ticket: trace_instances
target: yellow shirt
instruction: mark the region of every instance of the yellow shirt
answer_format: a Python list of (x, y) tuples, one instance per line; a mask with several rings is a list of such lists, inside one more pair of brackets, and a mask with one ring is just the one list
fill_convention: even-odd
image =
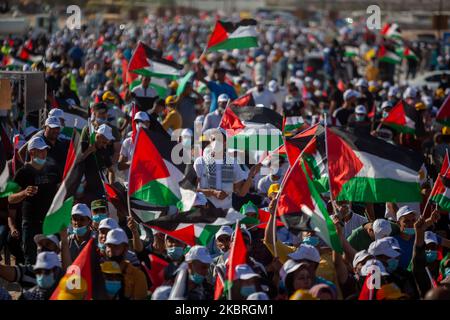
[(121, 269), (123, 270), (124, 278), (124, 296), (132, 300), (143, 300), (147, 299), (148, 292), (147, 280), (143, 271), (136, 267), (132, 265), (129, 261), (121, 262)]
[(177, 110), (173, 109), (172, 108), (166, 116), (162, 123), (163, 128), (167, 131), (170, 129), (173, 130), (180, 129), (182, 126), (182, 118), (180, 114)]

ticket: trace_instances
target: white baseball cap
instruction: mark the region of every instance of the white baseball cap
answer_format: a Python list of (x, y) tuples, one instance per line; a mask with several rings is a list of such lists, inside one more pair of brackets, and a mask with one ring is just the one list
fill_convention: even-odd
[(397, 96), (397, 95), (399, 91), (398, 87), (394, 86), (395, 87), (390, 87), (389, 91), (388, 92), (388, 96)]
[(54, 116), (51, 116), (47, 118), (45, 122), (45, 126), (47, 126), (51, 128), (57, 128), (61, 127), (61, 123), (59, 119), (60, 118), (58, 118)]
[[(134, 120), (147, 121), (151, 120), (150, 119), (149, 116), (146, 112), (140, 111), (136, 113), (134, 117)], [(109, 140), (111, 140), (110, 138)]]
[(371, 257), (371, 255), (367, 250), (364, 250), (357, 252), (354, 257), (353, 262), (352, 261), (353, 268), (356, 268), (357, 264), (358, 264), (365, 260), (366, 258)]
[(221, 94), (220, 96), (219, 94), (218, 101), (219, 102), (225, 102), (229, 100), (229, 96), (226, 94)]
[(384, 239), (376, 240), (371, 243), (368, 249), (368, 251), (371, 255), (376, 256), (383, 255), (387, 256), (391, 258), (395, 258), (399, 256), (401, 254), (393, 248), (390, 242), (385, 240), (387, 238), (382, 238)]
[(303, 77), (304, 76), (304, 72), (301, 70), (297, 70), (295, 74), (296, 77)]
[(305, 77), (304, 81), (308, 83), (312, 82), (312, 78), (308, 76), (306, 77)]
[(259, 77), (255, 79), (256, 86), (257, 85), (263, 85), (264, 83), (264, 79)]
[(247, 300), (269, 300), (269, 299), (268, 295), (264, 292), (257, 292), (250, 294), (247, 298)]
[(107, 233), (105, 244), (105, 245), (109, 244), (116, 245), (125, 244), (123, 243), (128, 244), (128, 238), (125, 232), (120, 228), (116, 228), (111, 230)]
[(103, 135), (108, 141), (114, 140), (114, 136), (113, 136), (111, 127), (105, 124), (103, 124), (99, 126), (99, 127), (96, 131), (96, 133)]
[(396, 214), (397, 221), (399, 221), (400, 218), (406, 215), (413, 213), (415, 213), (415, 210), (406, 205), (399, 208)]
[(389, 275), (386, 271), (386, 270), (382, 262), (376, 259), (371, 259), (367, 261), (361, 269), (361, 274), (362, 276), (366, 276), (372, 273), (370, 269), (374, 266), (378, 267), (382, 276), (386, 276)]
[(45, 251), (47, 252), (42, 252), (37, 255), (36, 262), (33, 268), (34, 270), (41, 269), (49, 270), (54, 268), (55, 267), (60, 267), (61, 269), (61, 263), (58, 256), (55, 252)]
[(54, 108), (50, 110), (48, 116), (49, 117), (64, 118), (64, 111), (60, 109), (56, 108)]
[(385, 81), (382, 83), (382, 87), (385, 89), (389, 88), (391, 84), (390, 83), (389, 81)]
[(38, 129), (33, 126), (29, 126), (28, 128), (27, 126), (23, 132), (23, 134), (25, 138), (30, 136), (40, 130), (38, 130)]
[(231, 237), (233, 233), (233, 231), (231, 227), (226, 225), (227, 226), (222, 226), (218, 231), (215, 236), (216, 241), (220, 236), (225, 235), (227, 235)]
[(381, 239), (390, 235), (392, 230), (390, 222), (384, 219), (377, 219), (373, 222), (372, 226), (375, 236), (375, 240)]
[(358, 80), (356, 84), (357, 87), (368, 87), (368, 84), (366, 80), (361, 78), (361, 79)]
[(287, 276), (289, 274), (296, 271), (297, 270), (301, 267), (306, 267), (310, 266), (306, 263), (304, 262), (298, 262), (290, 259), (285, 262), (280, 270), (280, 276), (283, 283), (284, 283)]
[(203, 99), (205, 102), (210, 102), (211, 100), (210, 95), (205, 95), (204, 94)]
[(198, 245), (194, 245), (189, 251), (186, 255), (185, 260), (187, 262), (188, 262), (196, 260), (206, 264), (211, 264), (213, 261), (206, 247)]
[(300, 245), (295, 252), (288, 254), (288, 257), (296, 261), (302, 260), (306, 260), (318, 263), (320, 262), (320, 255), (318, 250), (313, 246), (306, 244), (300, 244)]
[(260, 275), (254, 272), (252, 268), (247, 264), (240, 264), (235, 267), (235, 278), (234, 280), (238, 279), (241, 280), (247, 280), (256, 277), (260, 278)]
[(71, 215), (79, 215), (83, 216), (88, 217), (92, 220), (92, 216), (91, 211), (87, 205), (83, 203), (78, 203), (72, 207)]
[(417, 91), (416, 89), (412, 87), (408, 87), (403, 94), (403, 99), (411, 98), (415, 98), (417, 95)]
[(164, 285), (156, 288), (151, 297), (151, 300), (168, 300), (169, 297), (171, 292), (172, 288), (171, 286)]
[(321, 86), (321, 81), (319, 79), (315, 79), (313, 82), (313, 84), (316, 88), (317, 87)]
[(48, 148), (50, 148), (49, 147), (41, 137), (33, 137), (29, 142), (27, 148), (28, 151), (35, 149), (42, 150)]
[(401, 249), (399, 243), (397, 239), (391, 236), (387, 236), (389, 237), (385, 237), (381, 239), (380, 240), (380, 241), (384, 241), (388, 242), (391, 247), (395, 250), (400, 251)]
[(426, 231), (424, 236), (424, 240), (425, 244), (433, 243), (437, 244), (439, 243), (438, 240), (437, 236), (434, 232), (428, 231)]
[(393, 107), (392, 102), (388, 101), (384, 101), (381, 106), (381, 109), (390, 108), (392, 108)]
[(276, 90), (278, 85), (276, 80), (272, 80), (271, 81), (270, 80), (268, 84), (268, 88), (270, 91), (274, 91)]
[(195, 197), (194, 201), (193, 206), (205, 206), (207, 203), (207, 199), (205, 195), (201, 192), (197, 192), (194, 197)]
[(60, 247), (59, 242), (59, 240), (56, 235), (51, 235), (47, 236), (43, 234), (38, 234), (34, 236), (34, 242), (35, 242), (37, 246), (41, 240), (47, 239), (54, 243), (58, 248)]
[(367, 114), (367, 111), (365, 106), (363, 105), (358, 105), (355, 109), (355, 113), (358, 114)]
[(344, 100), (349, 100), (354, 97), (356, 97), (356, 99), (359, 95), (357, 91), (351, 89), (347, 89), (344, 93), (343, 98), (344, 96)]
[(119, 228), (119, 226), (116, 220), (112, 218), (108, 218), (101, 220), (98, 227), (99, 231), (101, 229), (106, 229), (110, 230), (114, 229)]

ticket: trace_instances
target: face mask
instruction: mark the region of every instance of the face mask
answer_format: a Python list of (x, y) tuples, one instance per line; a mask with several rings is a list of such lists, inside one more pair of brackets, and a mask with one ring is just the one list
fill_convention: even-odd
[(34, 158), (33, 161), (35, 164), (42, 166), (46, 163), (46, 159), (36, 158)]
[(105, 287), (108, 294), (108, 295), (113, 296), (115, 296), (120, 289), (121, 289), (122, 285), (121, 281), (105, 280)]
[(76, 193), (81, 194), (84, 192), (84, 185), (82, 184), (80, 184), (77, 189)]
[(431, 263), (435, 261), (436, 261), (437, 257), (437, 251), (435, 250), (427, 250), (425, 251), (426, 257), (426, 261), (427, 263)]
[(313, 246), (317, 246), (319, 243), (319, 238), (316, 236), (309, 236), (311, 237), (307, 237), (303, 239), (303, 243), (306, 244)]
[(382, 117), (385, 118), (390, 114), (386, 111), (383, 111), (382, 113)]
[(398, 266), (399, 262), (397, 259), (393, 258), (392, 258), (387, 261), (388, 266), (387, 264), (387, 271), (391, 273), (392, 272), (396, 270)]
[(445, 268), (444, 274), (444, 278), (448, 276), (450, 276), (450, 267), (446, 267), (448, 268)]
[(137, 129), (142, 128), (147, 128), (147, 126), (143, 123), (138, 123), (136, 126)]
[(365, 117), (364, 115), (355, 115), (355, 119), (357, 122), (361, 122), (364, 121)]
[(52, 272), (51, 274), (45, 275), (47, 274), (42, 274), (36, 275), (36, 282), (39, 287), (42, 288), (46, 289), (51, 287), (55, 282), (54, 276)]
[(87, 226), (83, 226), (83, 227), (76, 228), (75, 226), (73, 229), (73, 233), (76, 235), (80, 236), (84, 236), (87, 232)]
[(251, 294), (257, 291), (254, 285), (250, 285), (248, 286), (242, 286), (240, 290), (240, 294), (245, 297), (247, 297)]
[(96, 121), (99, 125), (107, 123), (107, 119), (99, 118), (97, 118)]
[(183, 254), (183, 250), (185, 250), (181, 247), (171, 247), (166, 250), (167, 252), (167, 254), (171, 259), (176, 261), (180, 259)]
[(98, 223), (107, 218), (108, 218), (108, 215), (106, 214), (96, 214), (98, 215), (93, 215), (92, 218), (93, 222)]
[(192, 273), (194, 274), (190, 274), (189, 277), (191, 281), (198, 285), (202, 283), (203, 282), (205, 277), (204, 276), (197, 273)]
[(98, 250), (104, 251), (106, 246), (104, 243), (102, 243), (98, 242), (97, 245), (97, 247), (100, 249)]
[(405, 228), (403, 231), (404, 234), (409, 235), (414, 235), (415, 233), (415, 229), (413, 228)]

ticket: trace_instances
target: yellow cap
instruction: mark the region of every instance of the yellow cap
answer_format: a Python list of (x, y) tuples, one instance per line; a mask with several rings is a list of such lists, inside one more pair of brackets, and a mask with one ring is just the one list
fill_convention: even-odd
[(174, 80), (173, 82), (172, 80), (168, 86), (170, 89), (176, 90), (178, 88), (178, 84), (177, 81)]
[(390, 283), (382, 286), (381, 287), (377, 292), (376, 296), (377, 300), (397, 300), (403, 298), (407, 298), (408, 296), (402, 292), (398, 286), (394, 283)]
[(442, 88), (438, 88), (440, 89), (437, 89), (435, 93), (436, 97), (440, 98), (444, 97), (445, 93), (445, 92)]
[[(87, 284), (86, 280), (78, 275), (74, 274), (68, 275), (66, 274), (61, 280), (59, 284), (59, 292), (56, 300), (83, 300), (86, 292), (87, 292)], [(69, 282), (71, 285), (70, 287), (68, 286)]]
[(103, 94), (102, 99), (104, 101), (115, 101), (116, 97), (114, 96), (112, 92), (108, 91), (107, 91)]
[(110, 274), (121, 274), (122, 272), (118, 263), (114, 261), (107, 261), (101, 264), (101, 269), (103, 273)]
[(176, 101), (176, 96), (172, 95), (170, 96), (168, 96), (165, 100), (165, 104), (167, 105), (174, 104)]
[(444, 126), (442, 129), (442, 134), (445, 135), (450, 135), (450, 127)]
[(275, 184), (271, 184), (268, 190), (268, 191), (267, 195), (269, 196), (273, 193), (278, 193), (279, 191), (279, 184), (277, 183), (273, 183)]
[(415, 104), (415, 108), (417, 111), (426, 110), (426, 107), (424, 103), (423, 102), (419, 102)]
[(307, 290), (305, 290), (299, 289), (288, 299), (291, 300), (318, 300)]
[(368, 90), (370, 91), (368, 92), (375, 93), (377, 91), (377, 87), (375, 86), (369, 86)]

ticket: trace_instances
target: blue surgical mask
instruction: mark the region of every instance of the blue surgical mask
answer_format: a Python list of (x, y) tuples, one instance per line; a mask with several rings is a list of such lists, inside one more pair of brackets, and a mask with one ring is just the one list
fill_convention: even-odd
[(47, 289), (51, 287), (52, 287), (55, 282), (54, 276), (52, 272), (51, 274), (40, 274), (36, 275), (36, 281), (37, 285), (41, 288)]
[(33, 161), (35, 164), (42, 166), (46, 163), (46, 159), (36, 158), (34, 158)]
[(103, 220), (108, 218), (108, 215), (106, 214), (96, 214), (98, 215), (93, 215), (92, 218), (93, 222), (98, 223), (99, 223)]
[(88, 230), (87, 226), (82, 226), (84, 227), (77, 227), (79, 228), (74, 227), (73, 229), (73, 233), (76, 235), (80, 236), (84, 236), (87, 232)]
[(399, 261), (397, 259), (393, 258), (392, 258), (387, 261), (387, 266), (386, 270), (391, 273), (391, 272), (395, 271), (398, 267)]
[(425, 251), (426, 257), (426, 261), (427, 263), (431, 263), (437, 260), (437, 258), (438, 254), (436, 250), (427, 250)]
[(415, 233), (415, 229), (413, 228), (405, 228), (403, 231), (404, 234), (409, 235), (414, 235)]
[(98, 248), (102, 251), (104, 251), (106, 246), (104, 243), (102, 243), (98, 242), (97, 245)]
[(176, 261), (180, 259), (183, 254), (184, 249), (181, 247), (170, 247), (172, 248), (167, 248), (167, 254), (172, 260)]
[(121, 281), (115, 280), (105, 280), (105, 287), (107, 292), (109, 296), (115, 296), (120, 289), (121, 289), (122, 285)]
[(248, 286), (242, 286), (240, 290), (241, 297), (242, 296), (247, 297), (251, 294), (257, 291), (254, 285), (250, 285)]
[(307, 237), (303, 239), (303, 243), (306, 244), (313, 246), (317, 246), (319, 243), (319, 238), (316, 236), (311, 236)]
[(389, 112), (385, 111), (382, 112), (382, 117), (385, 118), (389, 115)]
[(364, 115), (355, 115), (355, 119), (357, 122), (361, 122), (364, 121), (365, 117)]
[(444, 278), (447, 278), (445, 277), (450, 276), (450, 267), (446, 267), (448, 268), (445, 268), (444, 273)]
[(198, 285), (202, 283), (203, 282), (205, 278), (204, 276), (197, 273), (193, 273), (189, 275), (189, 279), (193, 282)]

